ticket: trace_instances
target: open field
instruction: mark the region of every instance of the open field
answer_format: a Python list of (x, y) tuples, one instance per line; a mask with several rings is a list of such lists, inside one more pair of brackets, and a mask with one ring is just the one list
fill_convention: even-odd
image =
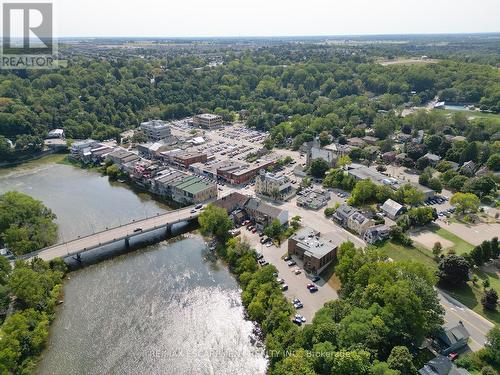
[(482, 309), (481, 298), (484, 290), (482, 284), (483, 280), (489, 279), (490, 287), (496, 290), (499, 295), (500, 293), (500, 280), (499, 276), (493, 273), (476, 270), (473, 273), (478, 276), (479, 280), (475, 285), (470, 281), (466, 286), (458, 290), (446, 290), (447, 293), (477, 313), (485, 317), (496, 324), (500, 324), (500, 313), (498, 310), (494, 312)]
[(444, 109), (435, 109), (433, 110), (448, 115), (452, 115), (455, 113), (465, 113), (468, 117), (473, 119), (476, 118), (494, 119), (500, 122), (500, 114), (490, 113), (478, 111), (467, 111)]
[(399, 244), (395, 243), (391, 241), (386, 241), (386, 242), (378, 246), (378, 248), (382, 249), (387, 255), (389, 257), (395, 261), (413, 261), (421, 263), (426, 265), (433, 269), (437, 269), (437, 263), (433, 260), (432, 255), (429, 251), (419, 245), (415, 245), (411, 247), (405, 247)]
[[(433, 226), (430, 228), (432, 232), (448, 241), (452, 242), (454, 250), (458, 254), (463, 254), (471, 251), (474, 246), (456, 235), (441, 227)], [(443, 247), (446, 248), (446, 247), (443, 243)]]
[(397, 58), (399, 59), (389, 60), (384, 60), (378, 61), (378, 63), (384, 66), (395, 65), (404, 65), (423, 64), (437, 63), (441, 60), (433, 59), (423, 59), (425, 60), (418, 58)]

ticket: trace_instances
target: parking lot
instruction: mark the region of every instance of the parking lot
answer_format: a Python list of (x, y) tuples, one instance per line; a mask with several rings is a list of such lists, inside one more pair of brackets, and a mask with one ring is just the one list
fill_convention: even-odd
[[(284, 292), (285, 296), (291, 301), (297, 298), (302, 302), (303, 307), (297, 310), (309, 323), (313, 317), (316, 311), (323, 307), (324, 303), (328, 301), (338, 299), (337, 291), (325, 280), (321, 279), (315, 283), (318, 287), (318, 291), (312, 294), (306, 286), (313, 281), (306, 275), (301, 266), (301, 262), (296, 258), (297, 266), (290, 267), (286, 264), (288, 263), (281, 258), (287, 254), (287, 240), (278, 249), (275, 245), (268, 247), (260, 243), (260, 239), (258, 235), (250, 232), (246, 228), (242, 227), (240, 236), (248, 241), (259, 253), (263, 254), (265, 260), (274, 265), (278, 271), (278, 278), (282, 278), (289, 288)], [(301, 270), (301, 273), (297, 275), (293, 272), (298, 266)]]

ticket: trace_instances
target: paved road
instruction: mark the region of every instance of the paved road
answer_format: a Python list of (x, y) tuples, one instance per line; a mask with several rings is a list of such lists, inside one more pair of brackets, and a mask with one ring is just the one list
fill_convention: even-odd
[(169, 212), (153, 217), (137, 221), (80, 238), (50, 247), (41, 250), (35, 253), (27, 254), (27, 259), (36, 256), (44, 260), (50, 260), (59, 257), (64, 257), (84, 250), (93, 248), (102, 244), (110, 243), (134, 234), (134, 230), (140, 227), (144, 232), (159, 227), (165, 226), (170, 223), (175, 223), (187, 220), (192, 218), (197, 217), (198, 213), (191, 213), (192, 207)]
[(482, 348), (486, 341), (486, 335), (495, 325), (489, 321), (454, 299), (444, 292), (438, 289), (438, 296), (442, 305), (445, 310), (445, 320), (447, 324), (455, 325), (461, 320), (470, 334), (469, 346), (472, 351), (476, 351)]

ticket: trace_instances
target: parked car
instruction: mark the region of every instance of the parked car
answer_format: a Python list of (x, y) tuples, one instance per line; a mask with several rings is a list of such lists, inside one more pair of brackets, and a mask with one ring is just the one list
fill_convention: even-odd
[(277, 278), (277, 282), (280, 284), (284, 284), (284, 279), (280, 278)]
[(316, 282), (320, 280), (320, 277), (316, 275), (314, 276), (310, 279), (314, 282)]
[(295, 264), (296, 266), (296, 262), (293, 260), (291, 260), (287, 262), (287, 265), (290, 267), (294, 266)]
[(291, 256), (289, 255), (288, 255), (284, 257), (284, 261), (288, 261), (292, 260)]
[(455, 361), (459, 356), (460, 355), (456, 352), (452, 352), (448, 354), (448, 358), (452, 361)]
[(199, 204), (195, 206), (196, 209), (200, 209), (204, 206), (201, 204)]
[(295, 276), (296, 275), (299, 275), (301, 272), (302, 271), (298, 268), (297, 267), (294, 271)]
[(281, 289), (283, 290), (281, 291), (285, 291), (288, 290), (288, 285), (287, 284), (283, 284)]
[(138, 227), (133, 230), (134, 233), (141, 232), (142, 232), (143, 229), (140, 227)]

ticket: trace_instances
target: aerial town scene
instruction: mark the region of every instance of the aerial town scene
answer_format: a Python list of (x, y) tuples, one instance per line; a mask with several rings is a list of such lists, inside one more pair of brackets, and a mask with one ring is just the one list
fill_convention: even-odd
[[(8, 28), (4, 28), (0, 75), (0, 374), (65, 374), (489, 375), (500, 374), (500, 199), (500, 29), (500, 5), (486, 0), (479, 0), (477, 9), (453, 9), (455, 19), (441, 20), (418, 11), (408, 24), (391, 21), (389, 1), (358, 1), (367, 9), (358, 20), (354, 4), (338, 4), (347, 17), (343, 22), (334, 5), (315, 0), (310, 5), (291, 2), (289, 10), (260, 1), (248, 6), (217, 0), (212, 5), (221, 12), (220, 24), (209, 28), (213, 7), (193, 0), (178, 5), (146, 0), (139, 10), (127, 4), (108, 26), (103, 15), (113, 14), (111, 3), (105, 1), (90, 32), (91, 2), (74, 1), (82, 17), (76, 17), (65, 3), (3, 4), (4, 19), (13, 9), (40, 12), (45, 23), (47, 12), (59, 7), (52, 20), (61, 34), (54, 41), (38, 29), (19, 48)], [(156, 22), (133, 26), (129, 21), (144, 14), (146, 7), (153, 21), (170, 12), (178, 14), (169, 26)], [(250, 20), (265, 7), (290, 19), (262, 17), (261, 29)], [(392, 4), (394, 15), (408, 15), (406, 7)], [(196, 3), (198, 7), (189, 26), (184, 23)], [(450, 0), (441, 1), (437, 10), (455, 6)], [(34, 34), (45, 47), (30, 46)], [(385, 22), (383, 26), (368, 16), (372, 14)], [(327, 22), (329, 16), (339, 21), (335, 26)], [(461, 20), (475, 18), (467, 27)]]

